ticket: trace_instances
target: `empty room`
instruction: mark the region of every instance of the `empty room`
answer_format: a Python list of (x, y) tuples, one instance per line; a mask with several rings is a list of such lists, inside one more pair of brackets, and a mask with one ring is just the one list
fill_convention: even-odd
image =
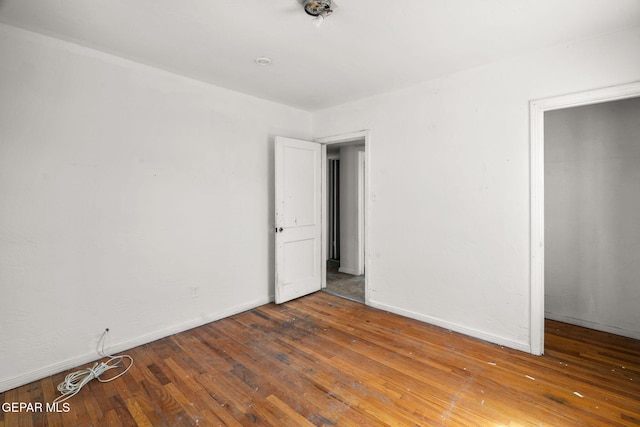
[(426, 0), (422, 1), (306, 0), (0, 0), (0, 426), (640, 426), (640, 141), (640, 3), (636, 0)]

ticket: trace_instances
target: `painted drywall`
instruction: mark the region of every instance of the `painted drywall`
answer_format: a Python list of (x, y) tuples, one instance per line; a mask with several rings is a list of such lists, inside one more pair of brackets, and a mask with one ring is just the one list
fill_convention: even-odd
[(640, 339), (640, 226), (638, 213), (640, 209), (640, 98), (545, 112), (545, 311), (546, 317)]
[(365, 146), (355, 146), (351, 145), (340, 148), (340, 232), (341, 236), (340, 241), (340, 264), (339, 271), (347, 274), (358, 275), (363, 273), (358, 263), (359, 240), (359, 231), (358, 186), (359, 181), (358, 172), (358, 153), (365, 150)]
[(605, 36), (558, 46), (430, 81), (417, 86), (316, 112), (313, 117), (314, 136), (320, 137), (370, 129), (370, 139), (367, 146), (369, 186), (368, 258), (367, 262), (368, 296), (372, 305), (517, 349), (530, 350), (530, 249), (529, 100), (537, 99), (640, 80), (640, 29), (636, 28)]
[(309, 113), (198, 82), (55, 39), (0, 24), (0, 310), (0, 391), (96, 359), (96, 344), (104, 328), (110, 328), (107, 344), (114, 352), (271, 301), (273, 293), (273, 136), (280, 135), (309, 139), (312, 119)]

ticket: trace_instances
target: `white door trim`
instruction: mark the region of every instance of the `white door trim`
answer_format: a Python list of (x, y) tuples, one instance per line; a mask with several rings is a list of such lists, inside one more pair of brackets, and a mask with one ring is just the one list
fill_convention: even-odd
[(531, 238), (530, 255), (530, 304), (530, 350), (532, 354), (540, 355), (544, 353), (544, 237), (544, 113), (548, 111), (631, 98), (640, 96), (640, 81), (628, 84), (603, 88), (577, 93), (530, 101), (530, 229)]
[[(367, 271), (371, 271), (370, 267), (371, 263), (369, 255), (369, 244), (370, 240), (369, 236), (370, 222), (369, 218), (370, 194), (370, 174), (368, 173), (371, 169), (371, 138), (369, 129), (343, 134), (318, 138), (314, 141), (324, 144), (329, 145), (359, 140), (364, 140), (365, 150), (365, 181), (364, 186), (365, 192), (364, 199), (364, 228), (363, 232), (364, 240), (364, 263)], [(326, 156), (322, 161), (322, 213), (326, 212), (327, 206), (326, 169), (327, 165)], [(322, 226), (322, 265), (326, 267), (327, 259), (327, 239), (326, 239), (328, 227), (326, 216), (324, 214)], [(369, 305), (370, 294), (369, 289), (369, 274), (365, 274), (365, 304)], [(322, 287), (326, 287), (326, 268), (323, 268)]]
[(357, 262), (357, 268), (360, 275), (365, 274), (365, 269), (366, 263), (365, 252), (366, 238), (365, 234), (366, 214), (366, 191), (367, 187), (365, 182), (367, 177), (366, 168), (366, 145), (364, 152), (360, 151), (358, 153), (358, 169), (357, 173), (358, 179), (358, 189), (357, 193), (358, 211), (358, 246), (357, 251), (358, 255)]

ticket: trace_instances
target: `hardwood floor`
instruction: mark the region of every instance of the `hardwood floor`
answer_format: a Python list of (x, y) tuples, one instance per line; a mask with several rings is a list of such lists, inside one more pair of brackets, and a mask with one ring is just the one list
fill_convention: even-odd
[[(547, 321), (546, 356), (537, 357), (483, 342), (321, 292), (278, 306), (271, 304), (136, 348), (128, 352), (136, 361), (130, 372), (109, 384), (93, 381), (68, 401), (70, 412), (0, 413), (0, 426), (178, 426), (182, 425), (219, 426), (269, 425), (274, 426), (422, 426), (439, 425), (538, 426), (640, 426), (640, 341), (555, 322)], [(51, 402), (56, 396), (55, 386), (66, 376), (65, 372), (1, 394), (0, 402)]]

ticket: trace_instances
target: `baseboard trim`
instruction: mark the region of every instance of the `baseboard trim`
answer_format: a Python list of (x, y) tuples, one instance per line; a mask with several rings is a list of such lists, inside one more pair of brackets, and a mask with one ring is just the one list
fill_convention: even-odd
[(373, 307), (416, 320), (456, 332), (492, 343), (524, 352), (531, 353), (531, 349), (530, 344), (511, 340), (498, 336), (463, 326), (431, 316), (425, 315), (374, 301), (369, 301), (368, 304)]
[[(120, 353), (138, 346), (143, 345), (164, 338), (168, 336), (201, 326), (269, 303), (273, 301), (273, 295), (266, 298), (259, 299), (221, 311), (213, 313), (184, 322), (111, 345), (104, 350), (111, 354)], [(7, 391), (46, 377), (93, 362), (100, 359), (99, 355), (94, 352), (91, 352), (49, 365), (8, 379), (0, 380), (0, 393)]]
[(640, 340), (640, 331), (635, 331), (613, 326), (600, 324), (598, 323), (566, 316), (545, 312), (545, 318), (552, 320), (575, 325), (603, 332), (614, 334), (638, 340)]

